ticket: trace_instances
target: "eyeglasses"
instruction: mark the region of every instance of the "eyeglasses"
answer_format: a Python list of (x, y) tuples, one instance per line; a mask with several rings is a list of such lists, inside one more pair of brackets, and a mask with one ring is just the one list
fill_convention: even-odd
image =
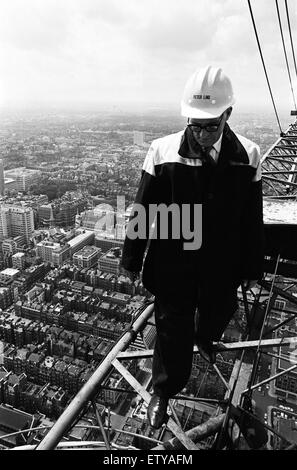
[(208, 132), (217, 132), (221, 124), (223, 116), (222, 116), (220, 120), (217, 124), (208, 124), (204, 126), (203, 126), (199, 124), (194, 124), (188, 123), (188, 125), (194, 133), (198, 133), (201, 132), (202, 129), (207, 131)]

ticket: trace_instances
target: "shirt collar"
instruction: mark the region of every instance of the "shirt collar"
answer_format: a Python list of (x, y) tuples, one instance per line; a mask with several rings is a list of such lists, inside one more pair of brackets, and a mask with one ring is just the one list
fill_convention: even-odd
[(221, 147), (223, 134), (222, 132), (218, 140), (214, 143), (212, 147), (216, 150), (217, 153), (219, 153), (221, 149)]

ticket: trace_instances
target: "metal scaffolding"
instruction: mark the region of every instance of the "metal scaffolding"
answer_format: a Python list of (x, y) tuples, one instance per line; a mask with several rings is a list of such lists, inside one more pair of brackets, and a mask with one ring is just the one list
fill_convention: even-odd
[[(242, 407), (245, 397), (251, 396), (253, 391), (260, 386), (274, 381), (282, 375), (289, 373), (297, 368), (297, 362), (287, 369), (259, 382), (253, 379), (253, 367), (259, 363), (258, 358), (260, 354), (270, 354), (283, 360), (282, 356), (268, 352), (271, 348), (278, 349), (284, 346), (297, 347), (297, 337), (276, 337), (269, 339), (261, 339), (248, 340), (230, 343), (215, 343), (217, 352), (227, 352), (237, 351), (241, 352), (241, 357), (235, 361), (234, 368), (229, 383), (225, 380), (218, 367), (213, 367), (226, 389), (225, 401), (212, 400), (218, 404), (217, 415), (185, 433), (176, 420), (175, 412), (169, 418), (166, 426), (176, 437), (165, 443), (159, 444), (152, 449), (176, 449), (185, 448), (193, 451), (201, 448), (199, 444), (202, 440), (210, 439), (211, 448), (222, 448), (226, 445), (225, 438), (230, 420), (234, 420), (236, 416), (235, 408), (242, 410), (242, 416), (250, 411)], [(74, 443), (61, 443), (62, 438), (73, 426), (78, 428), (77, 419), (90, 402), (94, 404), (94, 398), (100, 389), (104, 379), (112, 368), (116, 369), (133, 388), (135, 392), (148, 404), (151, 395), (147, 391), (124, 366), (121, 361), (142, 359), (152, 357), (153, 350), (139, 351), (125, 351), (153, 314), (153, 305), (151, 304), (141, 312), (129, 330), (125, 332), (88, 381), (82, 388), (39, 444), (35, 446), (22, 446), (15, 449), (34, 449), (41, 450), (77, 448), (117, 448), (108, 441), (106, 429), (97, 412), (98, 426), (92, 427), (101, 430), (103, 437), (103, 441)], [(277, 295), (289, 297), (297, 305), (297, 297), (289, 295), (288, 291), (274, 285), (273, 288)], [(270, 432), (287, 442), (288, 446), (292, 447), (294, 443), (289, 441), (270, 426), (261, 423)], [(177, 396), (172, 399), (172, 410), (179, 399), (189, 399), (189, 397), (181, 397)], [(245, 354), (254, 353), (253, 360), (244, 361)], [(213, 401), (208, 398), (198, 397), (194, 399), (202, 402)], [(241, 427), (237, 429), (236, 440), (240, 441)], [(267, 302), (269, 313), (273, 308), (273, 302)], [(34, 432), (35, 428), (31, 428), (18, 433)], [(274, 329), (273, 333), (284, 324), (280, 322)], [(264, 286), (269, 287), (269, 283), (263, 281)], [(198, 354), (196, 345), (193, 354)], [(9, 436), (17, 434), (12, 432)], [(271, 288), (270, 297), (273, 293)]]
[[(255, 351), (255, 355), (265, 353), (267, 349), (289, 346), (297, 347), (297, 337), (276, 338), (269, 339), (248, 340), (232, 343), (215, 343), (217, 352), (241, 351), (240, 359), (236, 360), (231, 378), (228, 384), (216, 365), (214, 369), (226, 387), (226, 400), (222, 403), (218, 402), (217, 416), (213, 416), (207, 421), (185, 433), (172, 416), (168, 418), (167, 426), (176, 437), (165, 443), (159, 444), (152, 449), (179, 449), (200, 450), (200, 441), (211, 438), (211, 446), (215, 448), (221, 448), (225, 446), (224, 435), (228, 432), (227, 425), (233, 417), (235, 407), (242, 404), (245, 396), (250, 395), (257, 387), (275, 380), (276, 378), (297, 368), (297, 363), (280, 373), (274, 375), (263, 381), (256, 383), (251, 382), (252, 371), (255, 359), (251, 362), (244, 362), (244, 354), (249, 351)], [(125, 360), (134, 360), (152, 357), (153, 350), (139, 351), (125, 351), (153, 314), (153, 305), (151, 304), (142, 312), (131, 327), (116, 344), (89, 380), (76, 396), (44, 438), (35, 448), (39, 450), (48, 450), (56, 448), (80, 448), (78, 444), (71, 446), (71, 443), (65, 444), (60, 442), (63, 436), (68, 432), (72, 425), (78, 426), (75, 421), (81, 412), (98, 391), (108, 372), (114, 367), (133, 388), (136, 393), (148, 404), (150, 395), (121, 362)], [(93, 428), (101, 429), (104, 440), (98, 443), (97, 448), (111, 448), (106, 439), (106, 428), (99, 420), (99, 425)], [(264, 424), (263, 426), (285, 441), (286, 439), (270, 426)], [(81, 442), (81, 448), (93, 448), (97, 444), (90, 442)], [(235, 439), (239, 440), (241, 431), (239, 426)], [(212, 399), (200, 397), (195, 400), (207, 401)], [(199, 354), (195, 345), (193, 354)], [(279, 294), (282, 294), (282, 290), (275, 286)], [(24, 446), (23, 449), (32, 449), (32, 446)], [(245, 408), (241, 408), (245, 414), (249, 412)], [(174, 397), (174, 402), (180, 397)], [(293, 298), (297, 305), (297, 299)], [(292, 441), (287, 444), (292, 445)]]
[(288, 128), (265, 154), (261, 159), (262, 169), (262, 174), (264, 194), (267, 196), (273, 196), (281, 198), (295, 197), (297, 194), (297, 180), (296, 176), (297, 172), (297, 122), (295, 121)]
[[(166, 442), (154, 441), (157, 445), (152, 449), (188, 449), (193, 451), (203, 449), (201, 441), (207, 442), (207, 449), (241, 448), (242, 441), (250, 448), (258, 448), (266, 442), (263, 432), (270, 436), (274, 436), (286, 443), (287, 449), (293, 449), (297, 444), (282, 436), (274, 426), (261, 422), (254, 412), (252, 404), (254, 391), (263, 385), (274, 383), (281, 377), (297, 369), (297, 357), (293, 358), (282, 354), (281, 348), (286, 346), (292, 351), (297, 350), (297, 336), (288, 335), (283, 337), (279, 332), (295, 320), (297, 312), (297, 272), (296, 265), (292, 271), (296, 276), (286, 282), (281, 278), (283, 260), (280, 253), (275, 256), (270, 257), (270, 267), (254, 292), (247, 297), (247, 293), (242, 287), (240, 301), (244, 307), (247, 324), (246, 334), (239, 342), (215, 343), (216, 352), (222, 354), (233, 353), (237, 354), (230, 380), (226, 380), (218, 365), (209, 366), (218, 377), (226, 391), (224, 400), (198, 396), (194, 397), (177, 396), (170, 399), (170, 415), (164, 428), (168, 428), (175, 437)], [(153, 303), (140, 309), (134, 322), (118, 341), (42, 440), (35, 446), (23, 446), (15, 449), (33, 449), (40, 450), (78, 448), (118, 448), (110, 439), (110, 427), (103, 423), (96, 407), (96, 396), (104, 385), (104, 380), (111, 370), (115, 370), (123, 377), (133, 389), (133, 393), (141, 398), (145, 403), (149, 403), (151, 397), (149, 392), (131, 373), (123, 364), (123, 361), (152, 358), (153, 350), (126, 350), (149, 321), (153, 313)], [(294, 199), (297, 195), (297, 122), (294, 122), (262, 158), (264, 193), (266, 197), (280, 199)], [(185, 432), (179, 422), (175, 408), (178, 401), (183, 399), (204, 403), (217, 403), (216, 414), (199, 425)], [(98, 425), (92, 427), (101, 431), (104, 440), (69, 443), (60, 442), (72, 427), (78, 427), (78, 420), (89, 406), (93, 406)], [(259, 364), (265, 355), (273, 358), (277, 361), (287, 361), (290, 365), (282, 371), (274, 371), (268, 378), (258, 381)], [(275, 304), (279, 298), (287, 301), (296, 306), (296, 309), (283, 311), (287, 317), (278, 319), (271, 327), (269, 318), (276, 309)], [(256, 443), (247, 431), (249, 427), (259, 437)], [(32, 429), (19, 431), (24, 435), (28, 432), (34, 433)], [(196, 345), (193, 351), (195, 355), (199, 354)], [(128, 431), (116, 429), (123, 433)]]

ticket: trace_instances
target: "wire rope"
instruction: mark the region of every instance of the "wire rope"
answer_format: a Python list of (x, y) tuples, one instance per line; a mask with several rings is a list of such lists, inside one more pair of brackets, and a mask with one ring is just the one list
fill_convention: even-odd
[(292, 82), (290, 70), (286, 49), (284, 38), (282, 25), (279, 8), (278, 4), (278, 0), (275, 0), (276, 7), (279, 25), (282, 42), (285, 59), (286, 63), (289, 80), (292, 94), (295, 109), (297, 112), (296, 105), (296, 104), (294, 92), (292, 84)]
[(285, 0), (285, 4), (287, 19), (289, 32), (291, 45), (292, 53), (293, 57), (294, 65), (296, 76), (297, 78), (297, 69), (295, 55), (294, 46), (292, 37), (290, 21), (289, 17), (289, 13), (288, 9), (287, 0)]
[(255, 22), (250, 0), (247, 0), (251, 17), (257, 42), (260, 55), (265, 75), (270, 94), (273, 106), (277, 121), (280, 131), (280, 135), (283, 136), (284, 134), (282, 130), (274, 99), (268, 76), (262, 51), (259, 39)]

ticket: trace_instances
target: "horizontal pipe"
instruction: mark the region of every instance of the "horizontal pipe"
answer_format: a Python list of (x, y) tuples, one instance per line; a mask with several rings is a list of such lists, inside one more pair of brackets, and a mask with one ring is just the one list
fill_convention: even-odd
[[(261, 347), (259, 348), (275, 347), (289, 345), (297, 345), (297, 337), (287, 337), (283, 338), (279, 338), (267, 339), (261, 340), (261, 343), (259, 347), (259, 340), (247, 341), (241, 341), (226, 343), (219, 342), (214, 344), (214, 348), (216, 353), (240, 350), (247, 349), (247, 350), (256, 348)], [(140, 351), (128, 351), (119, 353), (117, 358), (120, 360), (137, 359), (149, 358), (153, 356), (153, 348), (148, 350)], [(193, 353), (195, 354), (199, 353), (197, 346), (195, 345), (193, 349)]]

